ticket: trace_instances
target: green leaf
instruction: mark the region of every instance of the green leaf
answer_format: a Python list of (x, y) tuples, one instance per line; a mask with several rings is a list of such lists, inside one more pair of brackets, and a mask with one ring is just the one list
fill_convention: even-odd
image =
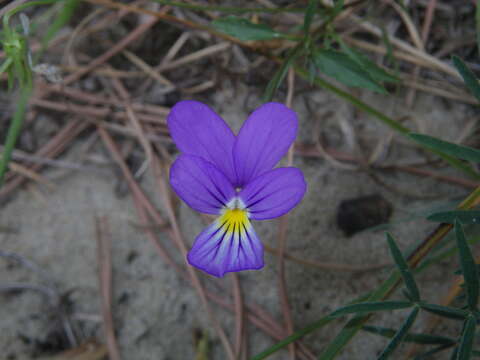
[(9, 56), (2, 64), (0, 67), (0, 74), (1, 74), (7, 70), (10, 66), (12, 64), (12, 60)]
[[(455, 340), (447, 337), (428, 334), (418, 333), (407, 333), (404, 339), (404, 343), (405, 342), (415, 343), (425, 345), (452, 345), (456, 343)], [(375, 334), (389, 338), (393, 338), (397, 331), (395, 329), (373, 326), (365, 325), (362, 329), (371, 333)]]
[(283, 37), (283, 34), (275, 31), (265, 24), (255, 24), (246, 19), (233, 16), (228, 16), (230, 17), (216, 19), (212, 23), (213, 27), (218, 30), (243, 41), (256, 40), (268, 40)]
[(423, 309), (429, 312), (448, 318), (460, 320), (464, 320), (468, 315), (467, 311), (451, 307), (444, 306), (440, 305), (424, 303), (419, 303), (419, 306)]
[(480, 351), (472, 350), (471, 355), (475, 357), (480, 357)]
[(426, 135), (414, 133), (410, 133), (408, 136), (413, 140), (418, 143), (428, 148), (435, 150), (440, 151), (451, 156), (470, 161), (480, 163), (480, 150), (473, 148), (452, 143), (448, 142)]
[(431, 221), (453, 224), (457, 218), (459, 222), (463, 224), (480, 224), (480, 210), (456, 210), (454, 211), (448, 211), (435, 213), (428, 216), (427, 219)]
[(376, 302), (367, 302), (349, 305), (341, 308), (334, 311), (330, 316), (334, 317), (338, 317), (350, 314), (364, 314), (373, 312), (402, 309), (411, 307), (414, 305), (410, 302), (404, 301), (380, 301)]
[(411, 327), (416, 319), (419, 312), (419, 308), (415, 307), (409, 315), (401, 327), (386, 347), (383, 351), (378, 358), (378, 360), (386, 360), (393, 352), (403, 340), (407, 334), (408, 331)]
[(409, 294), (414, 302), (420, 301), (420, 294), (416, 283), (407, 263), (400, 250), (397, 246), (394, 239), (389, 233), (386, 233), (388, 245), (389, 245), (392, 256), (401, 274), (404, 281), (405, 285), (408, 290)]
[(460, 343), (458, 350), (458, 354), (457, 359), (460, 360), (466, 360), (470, 359), (472, 351), (475, 334), (476, 326), (476, 320), (474, 316), (469, 316), (465, 323)]
[(451, 360), (458, 360), (458, 346), (454, 348), (451, 354), (450, 359)]
[(476, 27), (476, 34), (477, 46), (477, 50), (480, 51), (480, 7), (478, 1), (477, 2), (476, 11), (475, 15)]
[(263, 102), (268, 102), (272, 101), (275, 92), (278, 88), (285, 77), (289, 69), (293, 64), (295, 60), (300, 54), (302, 50), (301, 43), (294, 48), (290, 51), (289, 55), (288, 55), (267, 85), (263, 98)]
[(432, 349), (424, 353), (418, 355), (413, 359), (416, 360), (420, 360), (433, 359), (432, 355), (434, 355), (451, 347), (456, 344), (454, 343), (455, 344), (450, 344), (442, 345), (438, 347)]
[(58, 15), (52, 24), (48, 27), (42, 40), (42, 48), (44, 48), (48, 43), (55, 35), (71, 18), (74, 12), (79, 4), (79, 0), (66, 0), (64, 3), (62, 8)]
[(319, 0), (309, 0), (306, 12), (305, 11), (304, 22), (304, 32), (305, 36), (308, 36), (311, 23), (313, 19), (317, 9)]
[(467, 294), (467, 302), (470, 309), (475, 310), (478, 302), (479, 290), (480, 287), (477, 266), (466, 239), (461, 225), (457, 219), (455, 222), (455, 231), (459, 253), (459, 257)]
[(343, 51), (355, 62), (372, 77), (375, 81), (382, 82), (390, 82), (397, 83), (401, 81), (398, 78), (390, 74), (383, 69), (377, 65), (367, 57), (359, 52), (351, 48), (347, 45), (339, 38), (337, 39)]
[(4, 147), (3, 152), (0, 153), (0, 189), (4, 182), (4, 178), (17, 140), (20, 134), (28, 105), (28, 101), (30, 97), (31, 93), (31, 88), (26, 87), (21, 89), (20, 96), (18, 100), (17, 99), (16, 109), (8, 129), (7, 135)]
[(342, 11), (344, 4), (344, 0), (336, 0), (332, 11), (333, 15), (333, 17), (335, 17)]
[(364, 70), (346, 54), (332, 50), (319, 50), (314, 55), (313, 59), (315, 64), (321, 72), (329, 76), (346, 85), (354, 87), (358, 87), (367, 89), (384, 94), (387, 93), (385, 89), (372, 78), (368, 72)]
[[(262, 360), (280, 349), (310, 333), (323, 327), (336, 319), (329, 314), (302, 329), (301, 329), (253, 357), (252, 360)], [(349, 331), (341, 336), (342, 337), (337, 336), (332, 345), (333, 348), (326, 349), (327, 355), (331, 353), (336, 354), (338, 350), (342, 348), (357, 331), (361, 329), (361, 324), (358, 324), (359, 319), (361, 320), (365, 318), (365, 316), (356, 316), (348, 322), (346, 327)], [(377, 300), (384, 296), (399, 279), (399, 275), (396, 271), (388, 277), (376, 290), (369, 294), (360, 297), (351, 302), (356, 303), (363, 302), (367, 299), (372, 299)], [(348, 328), (349, 323), (356, 327), (353, 329)]]
[(480, 85), (478, 80), (473, 73), (459, 57), (453, 55), (452, 60), (454, 65), (462, 77), (467, 87), (472, 94), (480, 101)]

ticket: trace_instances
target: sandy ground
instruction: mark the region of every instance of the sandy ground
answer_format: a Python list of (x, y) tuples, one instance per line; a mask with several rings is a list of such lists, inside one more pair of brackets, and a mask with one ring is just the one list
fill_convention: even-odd
[[(0, 226), (11, 228), (14, 232), (0, 232), (0, 249), (18, 254), (36, 263), (48, 274), (61, 294), (69, 293), (69, 309), (75, 329), (83, 338), (96, 337), (103, 341), (96, 257), (95, 216), (106, 216), (111, 226), (113, 266), (113, 312), (122, 359), (195, 359), (194, 333), (199, 330), (209, 332), (211, 359), (226, 359), (222, 347), (194, 290), (160, 259), (144, 234), (135, 225), (138, 221), (130, 196), (119, 197), (115, 190), (117, 179), (112, 165), (105, 165), (98, 172), (78, 171), (58, 178), (58, 170), (49, 170), (44, 174), (54, 180), (56, 187), (52, 190), (35, 185), (23, 189), (1, 209)], [(385, 173), (380, 176), (389, 184), (415, 194), (434, 195), (435, 199), (419, 199), (398, 194), (381, 187), (363, 172), (338, 169), (325, 160), (295, 156), (294, 164), (303, 170), (308, 183), (308, 191), (303, 202), (289, 215), (288, 252), (301, 258), (319, 261), (364, 265), (381, 263), (389, 259), (383, 231), (366, 231), (347, 238), (335, 224), (336, 208), (343, 199), (379, 193), (393, 204), (392, 231), (403, 250), (425, 237), (435, 226), (419, 217), (409, 222), (398, 222), (406, 218), (465, 195), (467, 191), (458, 187), (399, 173)], [(386, 277), (387, 271), (356, 273), (321, 270), (286, 261), (286, 275), (295, 328), (299, 329), (359, 295), (375, 287)], [(4, 359), (30, 359), (38, 355), (39, 344), (56, 338), (50, 332), (58, 327), (47, 298), (37, 291), (0, 293), (0, 348)], [(354, 151), (340, 129), (352, 129), (358, 134), (363, 148), (372, 149), (379, 139), (388, 139), (390, 132), (387, 128), (323, 91), (315, 91), (296, 96), (293, 108), (300, 114), (300, 141), (312, 143), (315, 121), (319, 121), (323, 134), (335, 148), (349, 152)], [(462, 105), (454, 105), (426, 96), (418, 96), (415, 108), (408, 112), (402, 102), (373, 95), (363, 95), (365, 101), (388, 110), (393, 117), (411, 115), (406, 125), (454, 141), (471, 117), (471, 109)], [(277, 258), (267, 253), (263, 271), (240, 273), (243, 291), (248, 301), (256, 301), (281, 320), (277, 281)], [(256, 93), (242, 86), (240, 91), (227, 90), (213, 95), (211, 104), (236, 130), (255, 105)], [(432, 268), (420, 277), (424, 297), (437, 301), (444, 295), (453, 278), (454, 260)], [(386, 340), (369, 334), (360, 334), (339, 359), (371, 359), (382, 350)], [(14, 283), (47, 284), (39, 275), (11, 261), (0, 257), (0, 286)], [(200, 217), (182, 203), (178, 211), (182, 231), (190, 244), (204, 225)], [(306, 342), (317, 354), (341, 327), (341, 320), (305, 338)], [(415, 158), (415, 153), (406, 142), (396, 138), (386, 158), (388, 163)], [(251, 356), (273, 344), (273, 340), (249, 324), (249, 347)], [(276, 247), (277, 221), (255, 223), (257, 232), (266, 244)], [(146, 172), (141, 183), (147, 194), (158, 204), (159, 193), (154, 184), (152, 172)], [(212, 305), (230, 337), (234, 336), (234, 319), (227, 312)], [(398, 316), (390, 313), (375, 317), (374, 323), (384, 326), (398, 326)], [(75, 149), (64, 156), (65, 160), (74, 161), (78, 158)], [(160, 232), (160, 240), (170, 249), (171, 243), (166, 234)], [(233, 284), (229, 275), (218, 281), (228, 288)], [(108, 160), (106, 153), (98, 145), (95, 154)], [(287, 352), (279, 352), (271, 359), (287, 359)], [(451, 325), (446, 322), (438, 330), (446, 332)], [(307, 112), (306, 102), (313, 111)]]

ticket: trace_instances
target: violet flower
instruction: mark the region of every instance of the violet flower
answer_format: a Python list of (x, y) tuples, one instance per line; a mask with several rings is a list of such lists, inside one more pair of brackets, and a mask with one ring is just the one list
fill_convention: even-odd
[(298, 204), (303, 197), (306, 190), (306, 184), (302, 173), (299, 169), (292, 167), (273, 168), (286, 153), (296, 137), (298, 119), (295, 112), (280, 103), (268, 103), (255, 110), (244, 123), (236, 137), (224, 120), (206, 105), (196, 101), (181, 101), (172, 108), (167, 120), (171, 136), (182, 153), (173, 164), (170, 171), (170, 183), (177, 195), (193, 209), (203, 213), (218, 215), (218, 218), (198, 235), (187, 257), (190, 264), (214, 276), (221, 277), (226, 273), (244, 270), (259, 269), (264, 266), (263, 247), (252, 226), (250, 220), (264, 220), (278, 217), (286, 213)]

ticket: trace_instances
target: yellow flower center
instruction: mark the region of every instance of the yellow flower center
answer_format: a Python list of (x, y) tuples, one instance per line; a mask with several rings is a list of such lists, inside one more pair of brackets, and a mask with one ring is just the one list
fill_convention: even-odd
[(248, 227), (249, 223), (247, 212), (248, 211), (237, 208), (231, 209), (227, 208), (221, 216), (220, 215), (219, 221), (221, 225), (226, 231), (226, 232), (230, 234), (234, 232), (239, 232)]

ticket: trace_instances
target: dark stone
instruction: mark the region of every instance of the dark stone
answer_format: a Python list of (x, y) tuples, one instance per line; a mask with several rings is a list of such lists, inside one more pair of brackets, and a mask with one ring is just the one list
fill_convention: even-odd
[(348, 199), (341, 202), (337, 211), (337, 226), (344, 232), (346, 236), (350, 236), (358, 232), (368, 228), (388, 222), (392, 212), (392, 205), (379, 194), (373, 194), (375, 195), (364, 196), (352, 199)]

